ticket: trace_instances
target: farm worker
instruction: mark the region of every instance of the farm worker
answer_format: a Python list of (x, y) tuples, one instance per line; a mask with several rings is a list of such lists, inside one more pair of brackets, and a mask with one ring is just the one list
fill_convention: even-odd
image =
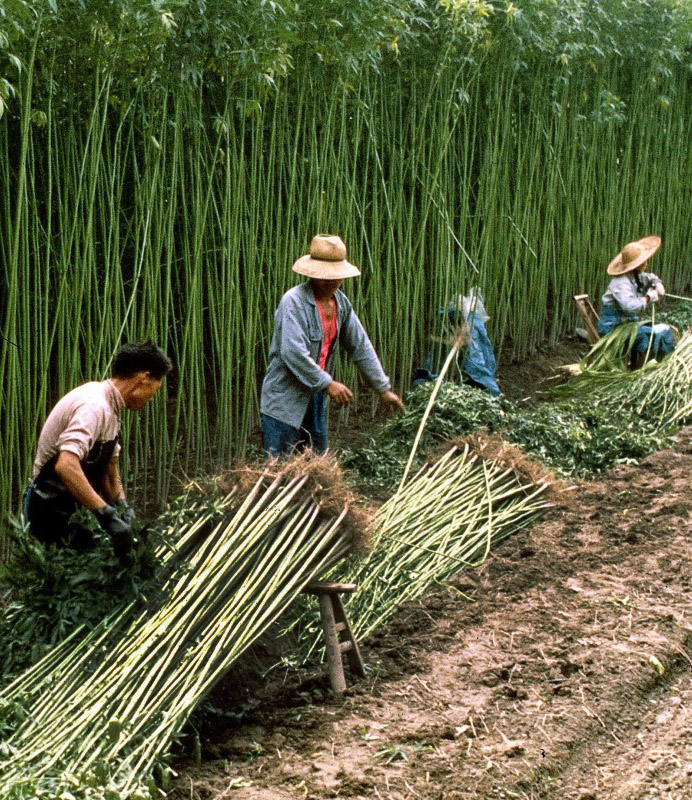
[[(647, 262), (660, 247), (661, 238), (657, 236), (650, 236), (627, 244), (610, 263), (607, 268), (608, 275), (614, 276), (602, 298), (602, 308), (597, 330), (602, 335), (609, 333), (617, 326), (623, 323), (638, 320), (640, 313), (645, 312), (648, 306), (657, 302), (665, 293), (664, 285), (657, 275), (644, 271)], [(639, 329), (634, 347), (640, 362), (648, 351), (653, 357), (659, 358), (671, 352), (674, 348), (675, 344), (671, 328), (663, 323), (654, 325), (642, 325)], [(654, 340), (649, 344), (651, 336)]]
[(402, 400), (393, 392), (375, 351), (349, 300), (339, 288), (343, 280), (360, 274), (359, 269), (347, 261), (346, 247), (339, 236), (317, 235), (312, 240), (309, 253), (295, 262), (293, 271), (310, 279), (284, 293), (275, 315), (275, 327), (270, 346), (268, 368), (262, 384), (261, 401), (261, 423), (264, 449), (271, 455), (279, 456), (307, 446), (320, 454), (327, 450), (326, 396), (340, 406), (351, 404), (354, 393), (345, 385), (335, 380), (330, 373), (339, 344), (347, 351), (386, 407), (403, 410)]
[(102, 528), (110, 535), (116, 555), (126, 562), (135, 543), (131, 524), (135, 513), (126, 500), (118, 468), (120, 417), (122, 409), (140, 410), (153, 398), (172, 366), (168, 356), (152, 342), (124, 344), (114, 357), (111, 375), (107, 380), (82, 384), (62, 397), (51, 411), (40, 433), (31, 481), (25, 493), (25, 512), (33, 536), (47, 544), (69, 545), (78, 549), (88, 548), (93, 542), (91, 531), (70, 519), (80, 505), (93, 512)]

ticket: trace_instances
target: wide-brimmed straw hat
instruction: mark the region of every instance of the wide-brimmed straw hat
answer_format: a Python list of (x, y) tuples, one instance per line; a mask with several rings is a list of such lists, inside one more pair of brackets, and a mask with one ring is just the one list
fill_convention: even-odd
[(608, 275), (620, 275), (632, 271), (645, 262), (657, 251), (661, 243), (661, 238), (658, 236), (648, 236), (634, 242), (628, 243), (608, 265), (607, 269)]
[(310, 246), (310, 252), (296, 261), (293, 266), (293, 272), (312, 278), (324, 280), (337, 280), (360, 275), (360, 270), (354, 265), (347, 261), (347, 252), (345, 244), (339, 236), (319, 234), (312, 239)]

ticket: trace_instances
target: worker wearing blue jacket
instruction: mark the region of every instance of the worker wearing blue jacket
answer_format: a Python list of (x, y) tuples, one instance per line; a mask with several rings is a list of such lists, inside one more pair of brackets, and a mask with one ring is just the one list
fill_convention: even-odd
[(381, 400), (388, 407), (403, 410), (403, 402), (393, 391), (372, 344), (346, 295), (339, 288), (343, 280), (360, 274), (359, 269), (347, 261), (346, 247), (338, 236), (318, 235), (313, 238), (309, 253), (294, 263), (293, 271), (310, 279), (284, 293), (275, 315), (275, 327), (270, 346), (269, 360), (261, 391), (261, 420), (264, 449), (271, 455), (279, 456), (307, 446), (320, 454), (327, 450), (326, 401), (327, 396), (339, 406), (349, 405), (353, 399), (352, 390), (332, 377), (332, 370), (338, 347), (343, 347)]

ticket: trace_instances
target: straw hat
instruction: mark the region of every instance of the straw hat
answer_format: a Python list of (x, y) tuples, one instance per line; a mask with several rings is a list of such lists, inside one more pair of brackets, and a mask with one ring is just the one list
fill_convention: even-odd
[(322, 234), (318, 234), (311, 241), (309, 254), (302, 257), (293, 264), (293, 272), (313, 278), (324, 280), (337, 280), (360, 275), (360, 270), (355, 266), (349, 263), (346, 258), (347, 254), (346, 246), (339, 236)]
[(658, 249), (661, 243), (661, 238), (658, 236), (648, 236), (637, 241), (627, 244), (615, 258), (610, 263), (607, 268), (608, 275), (619, 275), (624, 274), (633, 270), (647, 261)]

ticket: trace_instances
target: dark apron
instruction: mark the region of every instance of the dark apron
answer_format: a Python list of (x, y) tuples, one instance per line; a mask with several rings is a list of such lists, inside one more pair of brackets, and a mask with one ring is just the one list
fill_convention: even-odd
[[(42, 467), (38, 475), (30, 483), (25, 495), (25, 511), (32, 533), (41, 541), (47, 544), (60, 542), (71, 534), (79, 534), (79, 538), (83, 538), (85, 530), (80, 526), (70, 525), (70, 518), (80, 505), (55, 473), (56, 455)], [(84, 460), (80, 462), (85, 476), (94, 490), (103, 496), (103, 483), (109, 463), (113, 457), (119, 437), (110, 440), (96, 442)]]

